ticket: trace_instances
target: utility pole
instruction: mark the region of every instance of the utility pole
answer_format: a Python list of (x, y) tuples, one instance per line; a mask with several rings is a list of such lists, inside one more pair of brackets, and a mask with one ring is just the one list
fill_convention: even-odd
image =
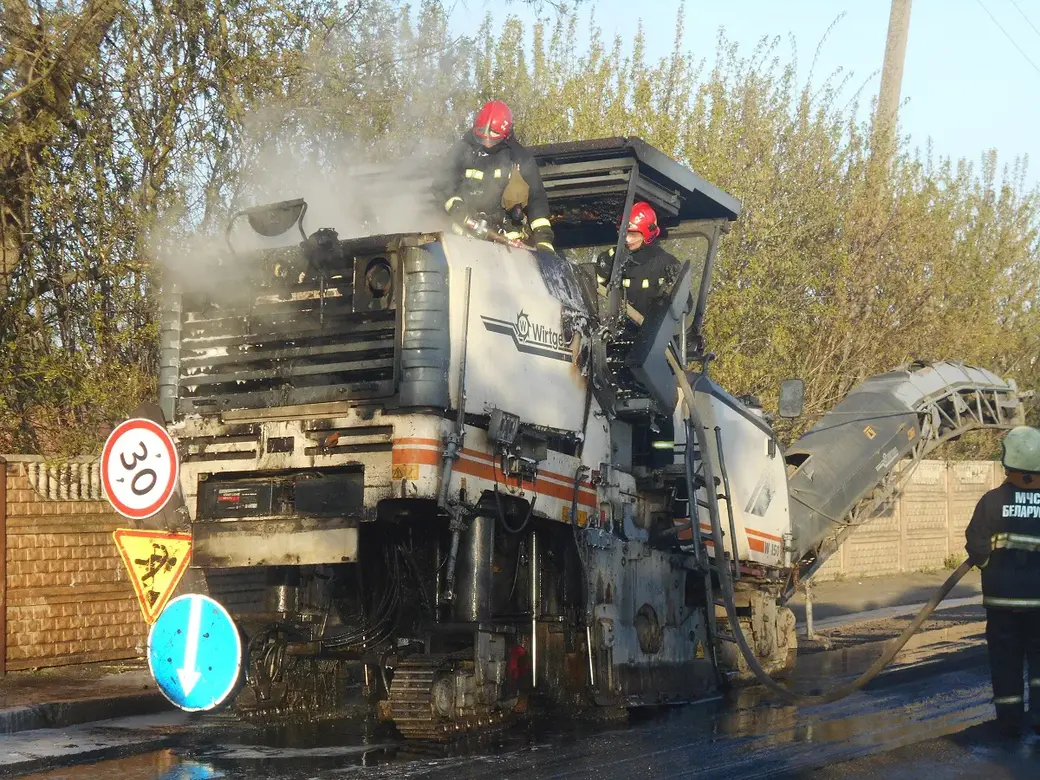
[(888, 165), (895, 150), (895, 134), (905, 56), (911, 11), (911, 0), (892, 0), (889, 25), (876, 115), (874, 121), (875, 155), (883, 155), (877, 159)]

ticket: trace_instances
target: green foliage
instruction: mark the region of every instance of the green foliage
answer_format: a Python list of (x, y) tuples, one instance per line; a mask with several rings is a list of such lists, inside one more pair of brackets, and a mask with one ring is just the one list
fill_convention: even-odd
[[(504, 97), (514, 108), (520, 140), (530, 143), (637, 134), (741, 199), (744, 213), (722, 245), (706, 324), (718, 379), (735, 393), (756, 392), (771, 407), (782, 378), (801, 375), (807, 382), (807, 425), (863, 378), (914, 359), (961, 358), (1016, 378), (1023, 387), (1040, 387), (1039, 192), (1026, 187), (1025, 161), (1001, 167), (992, 151), (973, 164), (912, 152), (904, 142), (889, 165), (877, 164), (870, 130), (857, 121), (857, 98), (839, 78), (804, 83), (771, 38), (745, 53), (720, 34), (714, 56), (706, 60), (681, 50), (683, 15), (677, 19), (674, 50), (659, 58), (648, 53), (644, 35), (609, 40), (592, 24), (587, 49), (577, 47), (586, 22), (573, 13), (530, 28), (515, 18), (487, 19), (473, 41), (452, 39), (442, 3), (424, 0), (414, 9), (391, 0), (196, 0), (186, 5), (136, 0), (29, 5), (10, 0), (0, 26), (0, 259), (17, 260), (0, 289), (0, 451), (79, 452), (93, 444), (99, 425), (120, 417), (155, 392), (157, 274), (154, 256), (182, 249), (187, 235), (218, 232), (230, 210), (254, 200), (267, 178), (284, 176), (281, 161), (329, 169), (350, 157), (369, 160), (416, 154), (458, 137), (474, 107), (487, 97)], [(993, 454), (992, 438), (976, 436), (959, 446), (964, 454)], [(53, 77), (42, 80), (26, 65), (34, 56)]]
[[(721, 247), (706, 324), (718, 378), (733, 392), (758, 394), (772, 407), (782, 378), (801, 375), (806, 381), (806, 418), (788, 434), (800, 431), (866, 377), (914, 360), (962, 359), (1017, 379), (1022, 387), (1040, 386), (1040, 259), (1037, 228), (1040, 193), (1025, 186), (1025, 160), (1000, 169), (995, 152), (986, 152), (978, 165), (912, 153), (904, 144), (888, 167), (877, 163), (870, 128), (856, 121), (857, 104), (842, 82), (798, 83), (794, 63), (780, 61), (778, 39), (764, 40), (746, 57), (722, 35), (710, 67), (680, 49), (682, 18), (680, 13), (673, 52), (653, 62), (646, 55), (643, 34), (608, 44), (594, 27), (588, 57), (574, 56), (575, 19), (559, 20), (551, 35), (535, 30), (533, 54), (524, 51), (509, 21), (492, 48), (507, 67), (489, 67), (483, 75), (481, 94), (508, 94), (520, 116), (519, 133), (535, 142), (613, 135), (639, 135), (742, 200), (744, 213)], [(953, 449), (964, 455), (993, 454), (993, 437), (975, 436)], [(524, 55), (540, 66), (522, 69)]]

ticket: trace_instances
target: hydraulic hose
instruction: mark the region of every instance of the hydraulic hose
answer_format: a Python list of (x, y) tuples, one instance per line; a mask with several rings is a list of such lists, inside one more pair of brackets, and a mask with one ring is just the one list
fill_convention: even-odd
[[(750, 669), (761, 684), (784, 700), (799, 705), (819, 705), (835, 702), (862, 688), (877, 676), (895, 657), (953, 588), (972, 567), (971, 561), (966, 561), (951, 574), (903, 632), (866, 671), (854, 680), (821, 695), (799, 694), (773, 680), (760, 664), (742, 630), (736, 608), (733, 579), (720, 542), (723, 538), (717, 503), (709, 499), (707, 503), (716, 553), (716, 564), (723, 600), (733, 637)], [(704, 471), (704, 478), (709, 490), (714, 490), (714, 469), (707, 445), (705, 430), (701, 424), (694, 403), (694, 393), (672, 349), (667, 348), (667, 358), (677, 379), (685, 402), (687, 420), (686, 477), (689, 485), (693, 485), (693, 452), (689, 445), (691, 436), (695, 437)]]

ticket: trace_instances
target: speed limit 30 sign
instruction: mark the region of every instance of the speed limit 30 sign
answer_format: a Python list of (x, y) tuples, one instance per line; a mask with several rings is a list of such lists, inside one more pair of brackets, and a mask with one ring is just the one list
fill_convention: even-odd
[(139, 418), (125, 421), (115, 428), (106, 441), (101, 460), (102, 483), (107, 498), (118, 513), (132, 519), (145, 519), (159, 512), (169, 501), (177, 482), (179, 466), (176, 450), (172, 439), (164, 428), (152, 420)]

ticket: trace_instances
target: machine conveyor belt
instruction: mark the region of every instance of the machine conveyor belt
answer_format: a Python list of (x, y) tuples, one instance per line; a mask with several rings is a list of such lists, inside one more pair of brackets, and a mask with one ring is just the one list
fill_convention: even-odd
[(1024, 393), (1019, 392), (1013, 380), (1005, 380), (984, 369), (953, 362), (917, 363), (869, 378), (851, 392), (791, 447), (787, 454), (796, 575), (789, 584), (784, 598), (792, 596), (798, 580), (811, 576), (855, 529), (867, 522), (902, 489), (920, 461), (940, 445), (976, 429), (1008, 429), (1024, 422)]

